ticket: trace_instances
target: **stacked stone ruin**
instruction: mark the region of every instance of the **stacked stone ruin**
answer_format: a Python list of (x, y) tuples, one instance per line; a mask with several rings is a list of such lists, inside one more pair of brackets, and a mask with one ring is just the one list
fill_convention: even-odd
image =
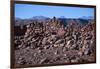
[[(71, 53), (71, 51), (77, 55), (77, 56), (74, 57), (78, 57), (74, 60), (75, 59), (69, 59), (70, 61), (65, 60), (65, 62), (69, 63), (72, 62), (72, 63), (74, 62), (78, 63), (82, 59), (78, 59), (81, 58), (81, 57), (86, 55), (87, 56), (94, 55), (95, 50), (94, 52), (95, 44), (94, 46), (95, 40), (94, 42), (95, 38), (94, 31), (94, 26), (93, 24), (95, 23), (86, 24), (88, 25), (81, 27), (83, 28), (79, 27), (78, 23), (76, 23), (72, 20), (65, 28), (63, 25), (56, 17), (53, 17), (53, 18), (49, 20), (49, 21), (45, 23), (43, 22), (39, 22), (35, 21), (32, 23), (26, 25), (26, 33), (25, 31), (24, 35), (20, 36), (16, 36), (15, 39), (15, 43), (16, 49), (15, 47), (16, 51), (15, 53), (17, 54), (19, 50), (24, 51), (31, 49), (33, 51), (38, 49), (39, 54), (41, 54), (43, 50), (54, 49), (58, 48), (62, 48), (63, 52), (69, 52), (70, 54), (68, 55), (71, 55), (70, 51)], [(46, 58), (42, 60), (42, 59), (37, 60), (37, 64), (38, 64), (38, 60), (40, 64), (46, 61), (47, 60)], [(17, 61), (21, 61), (18, 58), (18, 56), (21, 57), (18, 55), (15, 57), (16, 59), (16, 64), (20, 65), (21, 63), (22, 62), (18, 63)], [(57, 52), (52, 52), (56, 55), (59, 55), (60, 50), (54, 50)], [(65, 57), (69, 56), (66, 54), (64, 54)], [(54, 62), (54, 60), (50, 61), (50, 62)], [(33, 64), (35, 61), (34, 59)], [(28, 61), (25, 62), (28, 63)], [(33, 57), (34, 58), (37, 56)], [(29, 59), (24, 59), (27, 60)], [(94, 60), (89, 60), (92, 61)], [(24, 55), (26, 54), (22, 54)], [(35, 53), (34, 55), (36, 55)], [(21, 56), (23, 57), (25, 56)], [(61, 59), (60, 57), (59, 59)], [(47, 62), (49, 63), (49, 61)], [(73, 52), (74, 51), (76, 52)]]

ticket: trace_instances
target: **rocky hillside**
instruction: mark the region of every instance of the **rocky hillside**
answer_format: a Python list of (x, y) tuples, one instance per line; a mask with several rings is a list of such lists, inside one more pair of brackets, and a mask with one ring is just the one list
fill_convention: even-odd
[[(95, 60), (95, 36), (94, 32), (95, 32), (94, 28), (95, 22), (94, 24), (93, 20), (75, 19), (65, 19), (53, 17), (53, 18), (41, 21), (42, 20), (31, 20), (24, 22), (26, 23), (22, 22), (25, 20), (20, 21), (19, 25), (15, 25), (14, 30), (15, 35), (14, 36), (14, 40), (15, 58), (15, 66), (18, 67), (25, 65), (26, 66), (31, 65), (35, 66), (34, 65), (54, 64), (58, 64), (65, 63), (63, 64), (75, 63), (79, 63), (94, 62)], [(16, 24), (18, 21), (17, 19), (17, 22), (15, 21)]]

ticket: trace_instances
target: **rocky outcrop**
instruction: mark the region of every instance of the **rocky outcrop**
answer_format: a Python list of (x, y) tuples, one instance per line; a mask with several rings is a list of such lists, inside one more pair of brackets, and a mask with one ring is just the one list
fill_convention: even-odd
[[(27, 65), (33, 65), (44, 64), (67, 63), (80, 63), (84, 62), (95, 61), (95, 57), (93, 56), (95, 51), (95, 39), (94, 28), (93, 30), (94, 26), (92, 23), (86, 25), (82, 27), (79, 27), (78, 23), (76, 23), (73, 21), (64, 27), (59, 20), (55, 17), (54, 18), (49, 20), (47, 23), (39, 22), (33, 21), (35, 22), (25, 25), (25, 29), (26, 29), (24, 33), (24, 34), (19, 35), (15, 35), (14, 43), (15, 47), (15, 57), (16, 63), (15, 61), (16, 66)], [(16, 28), (15, 26), (15, 30), (17, 30)], [(18, 32), (18, 33), (22, 32), (22, 31)], [(23, 30), (24, 30), (24, 28), (22, 29)]]

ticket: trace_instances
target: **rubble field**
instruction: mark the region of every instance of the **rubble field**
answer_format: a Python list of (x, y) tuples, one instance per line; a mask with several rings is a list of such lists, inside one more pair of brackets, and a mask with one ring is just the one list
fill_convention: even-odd
[(92, 21), (89, 23), (85, 25), (81, 25), (73, 20), (69, 20), (71, 21), (65, 26), (55, 17), (43, 23), (42, 21), (34, 21), (30, 23), (19, 27), (15, 27), (13, 28), (18, 31), (18, 28), (20, 28), (20, 30), (19, 31), (23, 30), (21, 31), (23, 32), (13, 32), (15, 33), (14, 38), (14, 45), (15, 61), (15, 65), (16, 67), (32, 65), (35, 66), (35, 65), (52, 64), (59, 64), (66, 63), (64, 64), (78, 63), (82, 63), (95, 62), (95, 33), (94, 22)]

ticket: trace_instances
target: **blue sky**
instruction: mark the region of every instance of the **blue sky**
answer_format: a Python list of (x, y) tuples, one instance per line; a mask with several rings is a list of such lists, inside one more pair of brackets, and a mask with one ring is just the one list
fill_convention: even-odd
[(44, 16), (52, 18), (53, 16), (60, 17), (65, 16), (63, 17), (70, 18), (77, 18), (85, 16), (87, 17), (90, 16), (94, 16), (94, 8), (88, 8), (76, 7), (72, 7), (58, 6), (53, 6), (43, 5), (39, 5), (25, 4), (15, 4), (15, 17), (22, 18), (22, 19), (26, 18), (30, 18), (34, 16)]

